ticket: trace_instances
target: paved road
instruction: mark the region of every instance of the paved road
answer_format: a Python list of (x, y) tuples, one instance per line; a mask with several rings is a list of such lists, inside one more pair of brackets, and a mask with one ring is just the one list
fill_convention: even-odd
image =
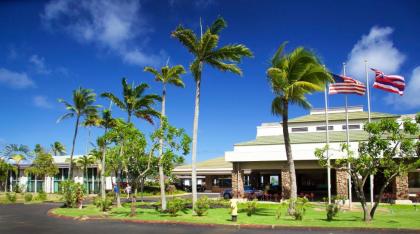
[(142, 233), (151, 234), (163, 233), (180, 234), (228, 234), (232, 233), (239, 234), (293, 234), (310, 232), (313, 233), (335, 233), (339, 234), (350, 233), (379, 233), (383, 234), (390, 233), (397, 233), (394, 231), (353, 231), (349, 230), (345, 231), (327, 231), (299, 229), (270, 230), (254, 229), (243, 229), (239, 230), (230, 228), (199, 227), (195, 226), (179, 225), (147, 224), (143, 224), (125, 223), (117, 221), (81, 221), (60, 219), (47, 216), (47, 211), (52, 208), (59, 206), (56, 204), (48, 204), (30, 205), (17, 204), (13, 205), (0, 205), (0, 234), (26, 234), (31, 233), (35, 234), (42, 233), (76, 234), (83, 233), (116, 234)]

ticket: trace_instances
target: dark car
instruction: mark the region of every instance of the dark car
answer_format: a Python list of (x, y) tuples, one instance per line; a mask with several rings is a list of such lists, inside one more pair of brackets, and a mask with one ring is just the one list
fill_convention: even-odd
[[(244, 186), (244, 197), (249, 197), (254, 196), (252, 197), (258, 198), (262, 196), (263, 194), (264, 193), (260, 190), (256, 189), (251, 186)], [(232, 189), (225, 189), (221, 194), (223, 198), (227, 199), (231, 199), (233, 196), (233, 194)]]

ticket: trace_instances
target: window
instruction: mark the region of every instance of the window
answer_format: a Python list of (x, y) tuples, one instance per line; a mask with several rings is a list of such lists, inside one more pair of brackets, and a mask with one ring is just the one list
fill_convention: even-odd
[(279, 184), (279, 176), (270, 176), (270, 185), (273, 186), (278, 186)]
[[(349, 125), (349, 130), (355, 129), (359, 129), (362, 127), (358, 124), (356, 125)], [(342, 128), (344, 130), (346, 130), (346, 125), (343, 125)]]
[(308, 131), (308, 127), (298, 127), (294, 128), (291, 128), (292, 132), (307, 132)]
[(409, 188), (420, 188), (420, 172), (412, 172), (408, 173), (408, 176)]
[(213, 184), (213, 186), (217, 186), (227, 188), (232, 186), (231, 183), (231, 179), (229, 178), (216, 178), (218, 179), (214, 179)]
[[(325, 131), (326, 130), (326, 126), (317, 126), (316, 129), (316, 131)], [(334, 129), (334, 127), (332, 126), (328, 126), (328, 130), (330, 130), (330, 131)]]

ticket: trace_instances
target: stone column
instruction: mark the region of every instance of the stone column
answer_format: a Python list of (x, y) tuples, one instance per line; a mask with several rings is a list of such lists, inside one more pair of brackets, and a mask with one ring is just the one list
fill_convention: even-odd
[(402, 176), (397, 176), (395, 179), (394, 185), (394, 189), (396, 197), (396, 200), (408, 200), (409, 198), (409, 193), (408, 180), (408, 176), (406, 175)]
[(291, 188), (290, 183), (290, 176), (289, 169), (287, 168), (283, 168), (281, 171), (281, 181), (282, 195), (282, 199), (289, 199), (290, 197)]
[(337, 196), (339, 196), (343, 198), (348, 199), (348, 176), (349, 176), (346, 170), (347, 169), (343, 169), (339, 168), (341, 169), (336, 169), (336, 184)]
[(239, 163), (235, 162), (233, 162), (232, 181), (232, 189), (233, 197), (238, 197), (242, 198), (244, 194), (243, 174), (243, 172), (240, 167)]
[(213, 176), (209, 175), (206, 175), (205, 178), (205, 184), (206, 190), (212, 190), (213, 182)]

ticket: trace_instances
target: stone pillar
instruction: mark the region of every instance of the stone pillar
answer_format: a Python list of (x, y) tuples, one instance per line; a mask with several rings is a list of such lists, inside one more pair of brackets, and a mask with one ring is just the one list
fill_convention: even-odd
[(402, 175), (404, 176), (398, 176), (395, 178), (394, 185), (394, 191), (396, 196), (396, 200), (408, 200), (409, 198), (409, 193), (408, 180), (408, 176), (406, 175)]
[(233, 162), (232, 181), (232, 189), (233, 197), (238, 197), (242, 198), (244, 194), (243, 174), (243, 172), (240, 167), (239, 163), (235, 162)]
[(281, 171), (281, 185), (282, 195), (282, 199), (289, 199), (290, 197), (291, 190), (290, 181), (290, 173), (288, 168), (283, 168)]
[(213, 176), (209, 175), (206, 175), (205, 178), (205, 186), (206, 190), (212, 190), (213, 182)]
[(347, 169), (336, 169), (336, 184), (337, 196), (339, 196), (343, 198), (348, 199), (348, 176), (349, 176), (346, 170)]

